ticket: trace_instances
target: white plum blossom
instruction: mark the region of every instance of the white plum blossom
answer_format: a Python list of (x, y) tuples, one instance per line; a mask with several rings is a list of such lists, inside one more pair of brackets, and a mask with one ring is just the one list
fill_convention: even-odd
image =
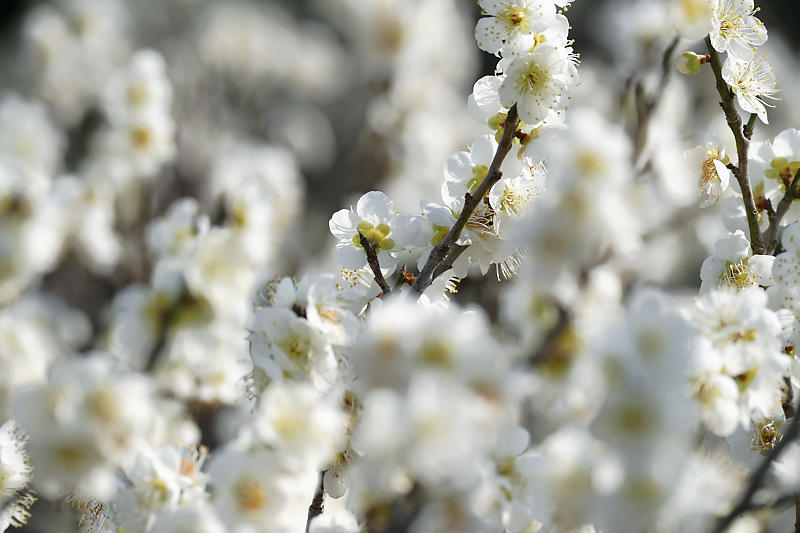
[[(800, 169), (800, 131), (793, 129), (787, 129), (776, 136), (771, 142), (752, 143), (750, 158), (755, 191), (762, 182), (763, 195), (777, 203), (785, 190), (790, 185)], [(792, 214), (790, 209), (789, 216), (797, 216)]]
[(163, 113), (168, 113), (172, 102), (172, 87), (166, 75), (166, 64), (164, 58), (157, 52), (153, 50), (140, 50), (133, 55), (126, 70), (118, 72), (114, 78), (108, 84), (104, 100), (105, 108), (115, 122), (121, 122), (132, 119), (131, 117), (153, 111)]
[(712, 18), (714, 13), (715, 3), (719, 0), (671, 0), (671, 7), (673, 22), (676, 29), (681, 36), (688, 39), (695, 40), (701, 39), (713, 29), (713, 22)]
[(397, 212), (391, 199), (380, 191), (372, 191), (363, 195), (358, 201), (355, 209), (342, 209), (333, 214), (329, 222), (330, 232), (339, 240), (335, 249), (336, 260), (345, 268), (353, 270), (364, 266), (367, 262), (366, 252), (361, 245), (359, 235), (363, 235), (375, 249), (381, 267), (388, 270), (396, 264), (396, 259), (390, 254), (397, 249), (413, 242), (413, 235), (409, 235), (409, 216)]
[[(772, 68), (755, 49), (768, 39), (752, 0), (654, 0), (608, 3), (594, 35), (608, 45), (607, 61), (588, 61), (581, 85), (570, 23), (572, 0), (479, 0), (480, 16), (458, 0), (335, 0), (300, 3), (169, 2), (159, 9), (121, 0), (63, 0), (31, 9), (20, 30), (28, 57), (0, 51), (10, 91), (0, 98), (0, 532), (30, 520), (32, 529), (97, 533), (341, 533), (403, 529), (413, 533), (705, 531), (734, 507), (753, 470), (786, 434), (789, 399), (800, 395), (800, 202), (790, 201), (800, 180), (800, 131), (789, 128), (770, 140), (752, 127), (778, 92)], [(731, 139), (712, 138), (684, 153), (683, 139), (703, 137), (694, 128), (725, 128), (714, 98), (700, 101), (696, 83), (675, 83), (658, 66), (679, 45), (678, 36), (711, 40), (710, 54), (727, 53), (721, 76), (739, 103), (723, 98), (726, 118), (735, 125), (731, 104), (746, 112)], [(773, 490), (796, 491), (799, 451), (791, 444), (749, 503), (760, 507)], [(736, 521), (736, 531), (784, 531), (790, 512), (763, 510)], [(465, 107), (462, 92), (475, 68), (475, 40), (496, 68), (474, 82)], [(706, 61), (700, 52), (685, 52), (678, 70), (694, 75)], [(477, 279), (495, 265), (501, 287)], [(763, 246), (749, 242), (755, 216)], [(726, 151), (737, 140), (738, 169)], [(327, 217), (332, 240), (317, 230)], [(776, 64), (792, 63), (778, 46)], [(745, 162), (755, 207), (745, 189)], [(600, 2), (584, 2), (589, 18)]]
[(570, 49), (556, 44), (544, 43), (526, 54), (504, 59), (499, 66), (505, 75), (498, 90), (500, 102), (508, 108), (515, 104), (520, 117), (526, 123), (537, 124), (545, 120), (550, 112), (562, 110), (566, 104), (566, 91), (576, 83), (577, 73), (576, 60), (572, 57)]
[(113, 469), (142, 444), (151, 426), (155, 412), (152, 399), (151, 384), (142, 376), (117, 369), (112, 359), (99, 352), (66, 361), (52, 367), (47, 383), (19, 392), (15, 404), (17, 421), (30, 437), (30, 456), (37, 469), (34, 487), (47, 497), (55, 497), (67, 490), (86, 496), (103, 498), (113, 492)]
[[(458, 244), (471, 244), (465, 253), (472, 261), (478, 263), (485, 274), (491, 264), (496, 262), (508, 278), (515, 270), (515, 256), (509, 257), (501, 248), (500, 229), (508, 230), (509, 222), (523, 214), (540, 186), (534, 176), (534, 170), (525, 158), (506, 157), (500, 168), (503, 177), (487, 194), (488, 201), (481, 202), (467, 221)], [(488, 134), (475, 139), (469, 150), (456, 153), (449, 158), (444, 171), (445, 181), (442, 187), (442, 197), (446, 206), (450, 208), (453, 218), (463, 209), (465, 193), (473, 194), (488, 174), (498, 143)], [(430, 244), (441, 242), (452, 224), (431, 205), (422, 208), (428, 218), (435, 217), (438, 221), (433, 221), (434, 237)]]
[(700, 201), (700, 207), (706, 207), (718, 201), (727, 188), (732, 176), (732, 171), (725, 166), (730, 162), (730, 158), (725, 152), (724, 144), (718, 138), (710, 138), (705, 144), (685, 152), (684, 156), (692, 169), (697, 171), (697, 194)]
[(526, 36), (539, 32), (556, 14), (553, 0), (480, 0), (479, 4), (485, 14), (490, 16), (479, 19), (475, 29), (475, 35), (479, 48), (493, 54), (498, 54), (504, 43), (513, 45)]
[(165, 511), (159, 513), (152, 527), (151, 533), (171, 533), (177, 531), (191, 531), (197, 533), (225, 533), (226, 530), (219, 518), (218, 519), (208, 504), (202, 504), (197, 503), (181, 506), (173, 510)]
[(343, 447), (346, 430), (346, 415), (340, 407), (340, 400), (337, 394), (323, 396), (309, 384), (284, 382), (270, 385), (261, 396), (258, 410), (255, 416), (255, 430), (258, 439), (275, 449), (280, 451), (284, 461), (288, 464), (294, 462), (303, 465), (309, 464), (316, 469), (323, 469)]
[(282, 454), (264, 446), (246, 446), (241, 442), (233, 441), (216, 453), (209, 462), (208, 472), (209, 483), (213, 490), (212, 505), (216, 514), (230, 530), (251, 531), (257, 533), (268, 533), (284, 531), (303, 531), (307, 519), (309, 503), (313, 497), (318, 473), (313, 468), (289, 469), (284, 463)]
[(776, 282), (782, 286), (788, 288), (795, 288), (800, 287), (800, 222), (794, 222), (785, 228), (781, 241), (783, 247), (785, 251), (776, 256), (772, 269), (772, 275)]
[(692, 392), (701, 409), (700, 414), (703, 425), (717, 435), (730, 435), (738, 427), (740, 418), (738, 401), (739, 397), (739, 390), (736, 380), (723, 372), (723, 360), (721, 354), (711, 346), (707, 340), (700, 338), (698, 342), (698, 348), (692, 363), (691, 374)]
[(117, 490), (110, 505), (107, 506), (110, 520), (123, 530), (149, 530), (158, 515), (174, 512), (183, 507), (203, 504), (206, 500), (205, 492), (206, 476), (200, 469), (207, 455), (207, 450), (187, 449), (172, 446), (144, 447), (123, 466)]
[(743, 59), (729, 54), (722, 68), (722, 77), (736, 96), (739, 106), (746, 112), (757, 114), (760, 120), (766, 124), (768, 123), (766, 107), (774, 107), (766, 102), (767, 99), (778, 99), (774, 95), (779, 92), (773, 66), (762, 56), (756, 55), (749, 59)]
[(767, 40), (767, 30), (763, 23), (753, 15), (759, 10), (754, 8), (754, 0), (715, 0), (713, 16), (713, 28), (709, 34), (713, 47), (719, 52), (727, 52), (745, 59), (754, 56), (754, 47), (761, 45)]
[(26, 449), (27, 437), (14, 420), (9, 420), (0, 425), (0, 530), (5, 531), (9, 526), (20, 527), (25, 524), (30, 515), (28, 510), (36, 500), (35, 496), (25, 489), (31, 481), (32, 469)]
[[(731, 377), (736, 382), (739, 395), (739, 424), (746, 428), (754, 421), (766, 419), (781, 412), (781, 391), (779, 386), (783, 374), (789, 371), (790, 359), (782, 350), (782, 325), (777, 315), (766, 307), (767, 293), (756, 286), (736, 291), (724, 288), (713, 291), (698, 299), (691, 318), (698, 333), (710, 341), (712, 349), (717, 351), (719, 355), (707, 354), (703, 356), (706, 362), (696, 367), (699, 374), (695, 379), (698, 384), (696, 394), (703, 405), (716, 405), (715, 409), (724, 409), (726, 404), (714, 401), (708, 396), (722, 394), (730, 398), (731, 388), (712, 378), (710, 371), (716, 368), (718, 373)], [(730, 429), (729, 416), (721, 414), (705, 420), (720, 420), (721, 425), (714, 429), (718, 434)]]
[(775, 258), (767, 255), (753, 255), (749, 241), (741, 230), (737, 230), (734, 234), (719, 239), (715, 245), (715, 253), (704, 261), (700, 269), (701, 287), (701, 293), (708, 292), (719, 287), (725, 287), (735, 289), (741, 289), (754, 286), (769, 286), (775, 283), (772, 273)]
[[(406, 394), (400, 395), (388, 389), (376, 389), (364, 397), (364, 411), (353, 439), (353, 448), (364, 456), (364, 460), (357, 464), (353, 476), (373, 490), (381, 492), (392, 490), (398, 476), (411, 476), (432, 489), (464, 486), (475, 482), (479, 458), (489, 449), (495, 437), (491, 428), (482, 423), (486, 414), (483, 399), (454, 380), (420, 371), (411, 381)], [(387, 469), (395, 460), (400, 461), (394, 474), (384, 476), (373, 468), (384, 461)], [(459, 405), (453, 410), (449, 405)]]
[(197, 202), (193, 199), (186, 198), (177, 201), (171, 205), (163, 217), (154, 220), (148, 225), (146, 239), (150, 251), (158, 257), (171, 256), (179, 256), (192, 237), (207, 231), (209, 224), (208, 218), (200, 214)]
[(296, 315), (294, 311), (278, 307), (264, 307), (254, 312), (249, 329), (250, 353), (253, 360), (254, 370), (253, 376), (257, 384), (265, 381), (287, 379), (297, 381), (308, 381), (318, 387), (325, 388), (331, 385), (337, 378), (337, 362), (332, 348), (323, 332), (317, 329), (307, 320)]
[(0, 158), (19, 166), (32, 176), (28, 179), (35, 180), (42, 179), (51, 180), (57, 169), (64, 143), (59, 132), (54, 127), (42, 103), (34, 101), (27, 101), (12, 93), (5, 93), (0, 101)]

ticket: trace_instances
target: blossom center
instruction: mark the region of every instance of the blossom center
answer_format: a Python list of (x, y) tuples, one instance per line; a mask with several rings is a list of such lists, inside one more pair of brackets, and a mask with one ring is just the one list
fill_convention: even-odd
[(719, 158), (719, 148), (708, 148), (706, 151), (706, 156), (702, 162), (701, 171), (701, 175), (698, 184), (701, 188), (712, 182), (714, 179), (718, 179), (718, 175), (715, 167), (714, 160)]
[(510, 4), (505, 11), (504, 11), (497, 17), (503, 21), (506, 27), (510, 30), (522, 33), (528, 32), (530, 25), (530, 20), (525, 9), (516, 4)]
[(247, 512), (252, 512), (264, 508), (268, 503), (269, 499), (263, 487), (256, 481), (248, 478), (244, 478), (237, 483), (233, 490), (235, 500), (240, 509)]
[(363, 236), (373, 246), (387, 251), (393, 249), (395, 245), (394, 241), (387, 236), (391, 233), (391, 229), (388, 224), (382, 223), (375, 226), (371, 223), (366, 221), (360, 221), (357, 226), (358, 234), (353, 236), (352, 243), (357, 247), (361, 247), (361, 241), (360, 236)]
[(734, 263), (729, 263), (726, 268), (720, 276), (720, 284), (733, 288), (740, 289), (756, 284), (755, 274), (747, 265), (744, 259)]

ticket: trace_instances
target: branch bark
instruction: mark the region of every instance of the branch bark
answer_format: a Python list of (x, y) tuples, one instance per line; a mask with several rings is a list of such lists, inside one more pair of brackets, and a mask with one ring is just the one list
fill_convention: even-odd
[(379, 261), (375, 249), (369, 241), (369, 240), (359, 233), (360, 243), (364, 250), (367, 256), (368, 263), (373, 273), (375, 280), (383, 292), (383, 297), (391, 292), (391, 290), (381, 271)]
[(769, 226), (764, 233), (763, 241), (767, 254), (773, 254), (777, 248), (778, 244), (777, 236), (781, 220), (791, 206), (792, 202), (797, 198), (798, 187), (800, 186), (800, 172), (798, 172), (787, 187), (783, 197), (780, 201), (776, 210), (768, 214), (769, 218)]
[[(796, 440), (800, 432), (800, 417), (796, 416), (791, 418), (782, 438), (770, 451), (758, 467), (750, 476), (745, 490), (731, 511), (720, 519), (713, 530), (714, 533), (722, 533), (743, 513), (752, 508), (752, 500), (758, 490), (762, 485), (772, 465), (780, 456), (792, 441)], [(798, 407), (794, 407), (796, 412)]]
[(308, 510), (307, 524), (304, 532), (308, 533), (310, 528), (311, 521), (317, 516), (322, 514), (324, 506), (324, 476), (326, 471), (324, 470), (319, 473), (319, 478), (316, 490), (313, 498)]
[(517, 113), (516, 104), (510, 108), (505, 121), (503, 134), (487, 174), (476, 190), (474, 194), (466, 193), (464, 205), (456, 221), (450, 229), (441, 243), (434, 247), (416, 282), (412, 288), (412, 292), (418, 296), (427, 289), (438, 274), (435, 275), (438, 266), (445, 260), (458, 239), (470, 216), (492, 187), (501, 177), (500, 166), (511, 148), (516, 131), (520, 121)]
[(734, 175), (738, 181), (743, 198), (750, 236), (751, 247), (754, 254), (765, 254), (767, 250), (763, 247), (758, 221), (758, 214), (753, 195), (748, 172), (748, 157), (750, 140), (746, 132), (751, 136), (756, 121), (751, 117), (746, 128), (743, 127), (742, 119), (736, 110), (732, 91), (722, 77), (722, 63), (718, 53), (711, 43), (710, 37), (706, 36), (705, 40), (710, 58), (709, 62), (712, 68), (716, 81), (716, 87), (721, 99), (720, 104), (724, 112), (727, 123), (735, 139), (737, 151), (737, 165), (733, 170)]
[(432, 277), (432, 281), (439, 277), (442, 274), (453, 267), (454, 262), (459, 258), (468, 247), (457, 244), (454, 244), (452, 249), (448, 255), (437, 266), (434, 271)]

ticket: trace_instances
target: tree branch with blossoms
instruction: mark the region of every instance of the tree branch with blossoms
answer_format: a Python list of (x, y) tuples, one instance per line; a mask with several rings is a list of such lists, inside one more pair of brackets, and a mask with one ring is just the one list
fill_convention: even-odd
[(790, 208), (793, 201), (797, 198), (798, 186), (800, 186), (800, 171), (792, 177), (786, 176), (784, 183), (786, 186), (786, 190), (776, 209), (768, 211), (769, 225), (767, 229), (764, 233), (763, 241), (767, 254), (773, 254), (778, 246), (778, 239), (777, 237), (781, 221)]
[[(447, 269), (437, 271), (437, 267), (445, 260), (458, 239), (469, 218), (494, 184), (498, 182), (502, 175), (500, 168), (506, 156), (511, 149), (520, 120), (515, 104), (509, 110), (503, 126), (504, 131), (488, 172), (473, 194), (465, 193), (464, 205), (457, 219), (442, 241), (433, 248), (412, 289), (415, 294), (420, 295), (430, 286), (434, 279)], [(449, 262), (448, 268), (457, 259), (456, 255)]]
[(382, 291), (382, 295), (388, 295), (391, 291), (391, 289), (382, 273), (376, 251), (370, 242), (363, 234), (359, 232), (360, 243), (364, 250), (367, 257), (367, 261), (376, 282)]
[[(733, 169), (733, 173), (739, 184), (743, 198), (750, 237), (751, 247), (754, 254), (764, 254), (766, 251), (761, 238), (758, 222), (758, 212), (752, 190), (748, 172), (749, 137), (745, 133), (741, 117), (735, 108), (733, 92), (723, 78), (721, 58), (719, 54), (712, 44), (710, 36), (706, 36), (705, 41), (710, 59), (709, 62), (712, 68), (716, 81), (716, 87), (721, 99), (720, 104), (724, 112), (727, 123), (734, 137), (737, 150), (737, 164)], [(746, 126), (751, 136), (755, 122), (751, 117)]]
[(716, 533), (722, 533), (743, 513), (751, 509), (754, 496), (763, 483), (772, 466), (790, 444), (800, 436), (800, 417), (794, 416), (791, 420), (780, 441), (773, 447), (759, 466), (750, 476), (746, 487), (736, 504), (728, 513), (719, 520), (712, 531)]

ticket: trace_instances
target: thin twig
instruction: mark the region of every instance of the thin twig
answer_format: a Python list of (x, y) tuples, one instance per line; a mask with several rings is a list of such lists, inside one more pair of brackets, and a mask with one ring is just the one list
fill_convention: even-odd
[(304, 532), (308, 533), (310, 528), (311, 521), (317, 516), (322, 514), (324, 507), (324, 476), (326, 471), (324, 470), (319, 473), (318, 482), (314, 496), (308, 510), (307, 524)]
[(662, 55), (661, 74), (659, 83), (655, 92), (650, 95), (645, 95), (641, 82), (637, 81), (635, 87), (635, 97), (637, 113), (637, 121), (633, 137), (634, 141), (633, 161), (635, 165), (644, 151), (647, 141), (648, 126), (662, 98), (672, 71), (672, 56), (681, 38), (675, 36), (670, 42)]
[(776, 210), (772, 213), (768, 213), (769, 219), (769, 226), (764, 233), (763, 240), (764, 245), (768, 254), (773, 254), (777, 248), (778, 242), (777, 236), (781, 220), (788, 211), (797, 196), (798, 188), (800, 185), (800, 172), (798, 172), (787, 187), (783, 197), (780, 201)]
[(487, 174), (476, 190), (474, 194), (466, 193), (463, 209), (443, 240), (433, 248), (417, 280), (412, 289), (413, 293), (420, 295), (432, 283), (437, 266), (446, 258), (452, 247), (458, 240), (463, 229), (471, 215), (490, 189), (501, 177), (500, 167), (504, 159), (510, 150), (519, 122), (516, 105), (510, 108), (505, 121), (503, 134)]
[(735, 521), (737, 517), (751, 508), (753, 498), (765, 479), (773, 464), (780, 456), (790, 443), (796, 439), (800, 433), (800, 417), (795, 416), (791, 419), (781, 439), (770, 451), (754, 472), (750, 476), (745, 490), (740, 497), (736, 505), (732, 508), (730, 512), (720, 519), (713, 530), (714, 533), (722, 533)]
[(454, 262), (463, 254), (463, 252), (469, 247), (464, 245), (454, 244), (449, 254), (437, 266), (432, 276), (432, 280), (434, 280), (442, 274), (453, 267)]
[(379, 261), (375, 249), (368, 239), (366, 238), (359, 231), (360, 243), (367, 256), (368, 263), (373, 273), (375, 280), (383, 292), (384, 296), (389, 294), (391, 290), (381, 271)]
[(555, 323), (548, 332), (540, 346), (530, 357), (528, 362), (532, 366), (536, 367), (554, 357), (559, 357), (559, 353), (558, 346), (563, 334), (568, 330), (571, 324), (571, 317), (568, 311), (560, 304), (556, 304), (558, 315), (557, 319)]
[(795, 503), (796, 499), (800, 497), (800, 493), (791, 493), (782, 495), (775, 499), (769, 502), (757, 503), (751, 503), (744, 512), (755, 512), (767, 509), (779, 510)]
[(757, 117), (757, 113), (751, 113), (748, 121), (744, 128), (743, 135), (749, 140), (751, 140), (754, 130), (756, 123)]
[[(748, 166), (749, 138), (745, 134), (741, 118), (736, 110), (734, 102), (734, 95), (722, 76), (722, 63), (718, 53), (711, 43), (710, 37), (706, 36), (705, 40), (708, 51), (711, 66), (716, 80), (716, 87), (721, 99), (721, 106), (725, 114), (726, 120), (735, 140), (737, 149), (737, 164), (733, 172), (739, 184), (743, 198), (750, 236), (751, 247), (754, 254), (765, 254), (766, 251), (762, 243), (758, 222), (758, 214), (753, 195), (748, 173)], [(747, 130), (751, 136), (755, 122), (751, 116)]]

